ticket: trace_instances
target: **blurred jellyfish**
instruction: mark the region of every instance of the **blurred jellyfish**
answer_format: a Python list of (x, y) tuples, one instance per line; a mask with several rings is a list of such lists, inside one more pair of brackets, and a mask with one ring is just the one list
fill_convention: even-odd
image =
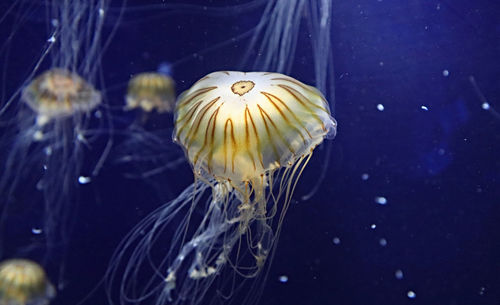
[[(121, 281), (120, 296), (122, 303), (138, 303), (155, 298), (155, 304), (163, 304), (168, 301), (174, 304), (201, 304), (211, 288), (217, 288), (216, 297), (229, 298), (237, 288), (236, 277), (253, 278), (261, 274), (268, 258), (272, 258), (283, 220), (300, 175), (310, 159), (313, 151), (326, 137), (333, 138), (336, 132), (336, 121), (331, 117), (328, 103), (318, 90), (283, 74), (260, 72), (233, 72), (223, 71), (209, 74), (201, 79), (179, 97), (176, 108), (174, 138), (183, 148), (192, 167), (195, 180), (179, 197), (155, 211), (135, 227), (124, 240), (116, 251), (107, 274), (107, 287), (110, 294), (114, 281)], [(258, 299), (258, 293), (249, 293), (248, 299)], [(124, 266), (123, 275), (118, 272)], [(163, 255), (158, 258), (158, 249)]]
[(55, 295), (55, 289), (48, 279), (45, 272), (41, 266), (32, 261), (24, 259), (10, 259), (0, 263), (0, 305), (47, 305)]
[(43, 136), (43, 131), (40, 127), (54, 120), (72, 116), (76, 114), (89, 112), (101, 103), (101, 95), (93, 86), (88, 83), (78, 75), (67, 70), (57, 68), (53, 68), (36, 77), (22, 92), (21, 100), (27, 104), (36, 114), (36, 123), (37, 127), (34, 136), (35, 140), (41, 140)]
[[(168, 181), (163, 173), (168, 170), (175, 169), (181, 164), (185, 163), (182, 151), (170, 141), (173, 126), (164, 126), (166, 121), (165, 116), (172, 113), (175, 105), (175, 81), (169, 76), (163, 73), (148, 72), (138, 74), (129, 81), (125, 100), (126, 104), (124, 110), (133, 110), (137, 113), (134, 121), (122, 131), (122, 141), (116, 145), (112, 154), (114, 163), (124, 167), (125, 177), (133, 179), (139, 179), (146, 183), (145, 187), (152, 188), (153, 193), (162, 201), (173, 198), (168, 186)], [(165, 63), (158, 69), (166, 72)]]
[[(0, 256), (19, 254), (22, 237), (26, 242), (22, 251), (29, 250), (60, 266), (64, 268), (63, 258), (75, 216), (78, 199), (78, 184), (89, 183), (99, 170), (111, 144), (107, 137), (97, 145), (97, 141), (103, 134), (102, 130), (109, 128), (105, 107), (102, 107), (104, 98), (96, 87), (102, 83), (101, 72), (101, 57), (104, 50), (101, 39), (108, 0), (90, 0), (58, 1), (54, 0), (27, 4), (23, 1), (15, 2), (9, 12), (15, 16), (19, 8), (20, 23), (25, 22), (24, 8), (34, 16), (46, 16), (46, 41), (33, 68), (27, 63), (32, 70), (22, 86), (0, 105), (1, 136), (0, 159), (3, 169), (0, 183)], [(91, 150), (98, 151), (96, 160), (84, 160), (85, 152)], [(114, 31), (112, 27), (108, 36), (110, 40)], [(6, 52), (12, 56), (19, 56), (14, 52)], [(31, 228), (39, 228), (36, 235)]]
[(146, 113), (156, 111), (160, 113), (165, 112), (172, 112), (175, 104), (175, 84), (172, 78), (166, 75), (158, 73), (140, 73), (132, 78), (129, 82), (127, 92), (125, 110), (140, 109)]

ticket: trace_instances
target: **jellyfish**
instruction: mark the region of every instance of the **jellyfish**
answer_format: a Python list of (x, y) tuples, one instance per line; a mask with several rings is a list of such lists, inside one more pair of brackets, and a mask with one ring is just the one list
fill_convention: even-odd
[(133, 111), (136, 116), (126, 127), (119, 131), (122, 141), (114, 146), (111, 154), (114, 164), (124, 169), (124, 177), (137, 180), (153, 193), (163, 202), (173, 196), (168, 186), (167, 176), (162, 174), (168, 171), (176, 169), (181, 164), (185, 163), (182, 150), (169, 141), (165, 141), (172, 133), (173, 124), (164, 124), (171, 120), (175, 102), (175, 84), (167, 63), (162, 63), (159, 67), (157, 72), (145, 72), (135, 75), (128, 83), (127, 93), (125, 99), (126, 104), (124, 108), (126, 112)]
[[(0, 107), (1, 134), (0, 157), (3, 171), (0, 181), (0, 256), (13, 256), (20, 253), (37, 256), (45, 265), (49, 262), (64, 270), (66, 250), (70, 242), (70, 234), (74, 227), (80, 188), (98, 174), (112, 142), (103, 131), (111, 128), (104, 94), (97, 89), (102, 83), (101, 57), (107, 43), (100, 40), (104, 32), (112, 38), (112, 28), (109, 34), (103, 29), (108, 0), (78, 0), (69, 2), (63, 1), (43, 1), (28, 5), (22, 1), (14, 2), (7, 12), (14, 16), (15, 28), (22, 28), (23, 22), (31, 22), (27, 17), (25, 10), (32, 16), (46, 16), (47, 27), (34, 27), (33, 32), (45, 38), (40, 49), (33, 48), (35, 63), (22, 56), (29, 51), (23, 41), (23, 52), (7, 52), (1, 55), (6, 57), (3, 76), (13, 61), (19, 63), (18, 69), (24, 68), (28, 70), (21, 85), (8, 97), (4, 91)], [(15, 47), (16, 35), (12, 35), (4, 46)], [(87, 158), (89, 150), (95, 154), (96, 158)]]
[(10, 259), (0, 263), (0, 305), (45, 305), (49, 303), (51, 299), (55, 297), (55, 289), (48, 279), (44, 270), (38, 263), (25, 259)]
[(160, 113), (173, 111), (175, 100), (175, 84), (172, 78), (166, 75), (153, 72), (149, 73), (141, 73), (133, 77), (129, 82), (127, 92), (125, 110), (138, 109), (138, 108), (147, 113), (152, 111), (156, 111)]
[[(135, 227), (122, 242), (112, 259), (106, 278), (109, 294), (114, 281), (119, 281), (119, 269), (124, 268), (120, 289), (122, 303), (138, 303), (157, 296), (155, 304), (201, 304), (211, 291), (218, 291), (212, 297), (230, 297), (238, 283), (237, 278), (254, 278), (260, 275), (268, 260), (272, 259), (283, 221), (299, 178), (310, 159), (314, 150), (326, 138), (334, 138), (336, 131), (336, 121), (331, 115), (327, 101), (317, 89), (280, 73), (221, 71), (208, 74), (179, 96), (176, 106), (174, 140), (183, 148), (192, 168), (195, 181), (177, 198), (155, 211)], [(166, 256), (158, 259), (156, 247), (166, 248)], [(257, 297), (259, 293), (250, 293), (249, 298)]]
[[(58, 68), (54, 68), (45, 72), (36, 78), (23, 90), (21, 100), (27, 104), (36, 114), (36, 124), (40, 127), (56, 119), (68, 117), (76, 114), (89, 112), (101, 103), (101, 94), (90, 84), (78, 75), (67, 70)], [(38, 129), (34, 136), (35, 140), (40, 140), (43, 135), (42, 130)]]

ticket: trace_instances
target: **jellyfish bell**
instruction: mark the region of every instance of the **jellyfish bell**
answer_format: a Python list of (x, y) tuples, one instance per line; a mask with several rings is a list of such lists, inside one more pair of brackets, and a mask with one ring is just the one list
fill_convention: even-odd
[(171, 77), (160, 73), (146, 72), (148, 73), (141, 73), (135, 76), (129, 81), (126, 98), (126, 103), (125, 110), (138, 109), (148, 113), (156, 110), (158, 113), (167, 112), (172, 112), (174, 107), (175, 99), (175, 83)]
[(55, 119), (64, 118), (80, 113), (89, 112), (101, 103), (101, 95), (92, 85), (87, 82), (80, 76), (65, 69), (53, 68), (36, 77), (23, 91), (21, 98), (37, 115), (36, 121), (39, 126), (43, 126), (48, 122)]
[(56, 292), (54, 287), (50, 282), (43, 268), (38, 264), (32, 261), (24, 259), (9, 259), (0, 263), (0, 305), (45, 305), (49, 303), (51, 299), (55, 297)]
[[(321, 144), (325, 137), (334, 137), (336, 130), (336, 121), (331, 117), (328, 103), (318, 90), (280, 73), (220, 71), (212, 73), (202, 78), (178, 98), (175, 114), (174, 139), (184, 150), (193, 170), (195, 182), (174, 200), (161, 207), (137, 225), (122, 242), (114, 255), (106, 277), (110, 291), (122, 265), (124, 270), (120, 288), (121, 303), (146, 301), (158, 291), (160, 295), (154, 302), (159, 305), (167, 301), (175, 304), (201, 304), (208, 295), (214, 298), (231, 296), (236, 288), (235, 277), (254, 278), (260, 275), (268, 260), (273, 254), (283, 220), (298, 180), (317, 145)], [(156, 246), (162, 248), (169, 244), (166, 256), (155, 261)], [(249, 292), (250, 303), (258, 298), (259, 293)], [(139, 280), (139, 273), (150, 280), (144, 281)], [(217, 289), (211, 290), (212, 285), (217, 285)]]
[(230, 181), (247, 181), (254, 180), (282, 166), (288, 167), (294, 164), (298, 158), (308, 153), (326, 137), (334, 137), (336, 130), (336, 121), (331, 118), (327, 102), (319, 91), (288, 76), (277, 73), (224, 71), (211, 73), (203, 78), (180, 97), (177, 107), (175, 139), (185, 150), (195, 172), (204, 171), (219, 179)]

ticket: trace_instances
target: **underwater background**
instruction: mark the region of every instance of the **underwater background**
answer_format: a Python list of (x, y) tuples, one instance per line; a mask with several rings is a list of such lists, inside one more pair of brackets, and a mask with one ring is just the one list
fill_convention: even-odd
[[(300, 180), (285, 218), (277, 248), (259, 304), (325, 305), (330, 304), (500, 304), (500, 113), (495, 109), (500, 109), (500, 1), (333, 0), (331, 12), (331, 52), (334, 73), (327, 78), (335, 84), (325, 92), (338, 126), (336, 139), (325, 141), (315, 152)], [(180, 93), (209, 72), (223, 70), (252, 70), (252, 64), (242, 61), (253, 29), (263, 15), (267, 1), (260, 1), (248, 11), (230, 8), (249, 1), (137, 1), (111, 1), (104, 28), (104, 36), (114, 34), (102, 54), (103, 82), (96, 85), (112, 109), (123, 105), (128, 80), (135, 74), (167, 67)], [(187, 160), (142, 179), (140, 174), (162, 163), (162, 146), (149, 158), (150, 150), (128, 140), (126, 130), (135, 121), (134, 113), (124, 113), (113, 117), (114, 145), (101, 171), (91, 182), (80, 186), (70, 243), (64, 246), (64, 271), (49, 266), (46, 271), (60, 290), (51, 304), (105, 304), (110, 303), (99, 285), (113, 252), (120, 241), (133, 226), (162, 204), (174, 198), (194, 180)], [(7, 10), (15, 1), (0, 0), (1, 41), (11, 47), (9, 55), (2, 54), (3, 77), (2, 98), (9, 96), (23, 84), (47, 37), (44, 4), (35, 4), (11, 37), (19, 12)], [(9, 238), (16, 247), (5, 256), (26, 256), (36, 260), (36, 249), (42, 238), (23, 229), (33, 226), (30, 217), (38, 211), (19, 211), (10, 222), (20, 225)], [(310, 40), (306, 30), (300, 26), (296, 53), (289, 56), (291, 76), (314, 86)], [(156, 116), (145, 128), (163, 136), (169, 160), (183, 157), (182, 149), (171, 143), (172, 114)], [(101, 151), (89, 149), (84, 159), (90, 163), (101, 156)], [(124, 162), (123, 155), (148, 156), (145, 162)]]

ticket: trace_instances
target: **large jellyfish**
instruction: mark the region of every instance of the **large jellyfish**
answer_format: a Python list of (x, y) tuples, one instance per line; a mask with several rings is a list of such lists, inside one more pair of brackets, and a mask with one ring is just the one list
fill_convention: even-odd
[[(327, 137), (332, 138), (336, 132), (336, 121), (331, 117), (328, 103), (317, 89), (280, 73), (220, 71), (212, 73), (202, 78), (178, 98), (175, 115), (174, 140), (183, 147), (193, 170), (195, 181), (176, 199), (164, 205), (136, 226), (120, 245), (114, 256), (107, 276), (109, 292), (114, 281), (121, 281), (120, 292), (122, 303), (137, 303), (156, 298), (156, 305), (168, 302), (175, 304), (201, 304), (208, 293), (213, 297), (230, 297), (242, 279), (259, 276), (268, 259), (272, 258), (283, 220), (296, 185), (315, 148)], [(164, 253), (164, 257), (158, 257), (157, 247)], [(251, 293), (248, 298), (258, 298), (258, 293)], [(209, 292), (212, 287), (217, 289), (215, 295)], [(123, 264), (124, 274), (118, 273)]]
[[(20, 66), (30, 70), (22, 85), (0, 105), (1, 137), (0, 159), (3, 171), (0, 180), (0, 256), (36, 256), (46, 267), (49, 261), (62, 272), (70, 236), (76, 216), (79, 184), (89, 183), (92, 176), (97, 174), (112, 143), (106, 139), (96, 142), (103, 133), (97, 131), (109, 126), (106, 108), (102, 107), (105, 98), (96, 88), (102, 86), (101, 56), (108, 42), (101, 39), (108, 0), (77, 0), (73, 1), (42, 1), (36, 2), (14, 1), (7, 12), (19, 17), (13, 28), (13, 34), (2, 47), (5, 63), (3, 77), (16, 59)], [(13, 52), (9, 48), (17, 45), (11, 41), (16, 39), (15, 33), (28, 17), (46, 16), (47, 27), (38, 27), (33, 30), (42, 37), (43, 45), (35, 63), (21, 61), (22, 55), (28, 52)], [(97, 159), (85, 159), (86, 152), (93, 150)], [(113, 33), (112, 27), (107, 37), (111, 38)]]

